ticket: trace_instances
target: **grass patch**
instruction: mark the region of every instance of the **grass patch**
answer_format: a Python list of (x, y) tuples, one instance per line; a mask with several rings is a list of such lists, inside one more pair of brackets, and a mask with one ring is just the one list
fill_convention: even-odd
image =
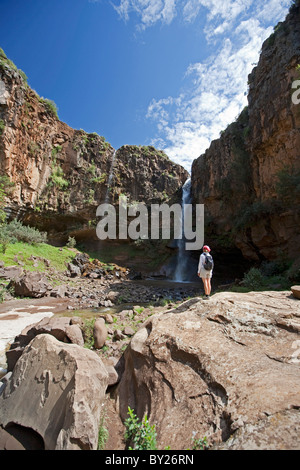
[(24, 264), (23, 268), (29, 271), (46, 271), (47, 267), (43, 261), (39, 262), (38, 268), (33, 266), (33, 260), (29, 257), (39, 257), (50, 261), (50, 266), (54, 268), (58, 271), (63, 272), (66, 270), (66, 263), (70, 262), (74, 257), (74, 251), (66, 247), (58, 248), (45, 243), (35, 244), (37, 245), (31, 245), (27, 243), (19, 242), (8, 245), (5, 253), (0, 253), (0, 260), (4, 262), (5, 266), (16, 265), (15, 257)]

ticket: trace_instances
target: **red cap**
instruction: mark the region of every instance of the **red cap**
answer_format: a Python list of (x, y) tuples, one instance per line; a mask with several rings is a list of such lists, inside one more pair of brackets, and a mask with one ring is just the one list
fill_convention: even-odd
[(208, 247), (210, 246), (204, 245), (203, 248), (203, 250), (205, 250), (209, 252), (212, 250)]

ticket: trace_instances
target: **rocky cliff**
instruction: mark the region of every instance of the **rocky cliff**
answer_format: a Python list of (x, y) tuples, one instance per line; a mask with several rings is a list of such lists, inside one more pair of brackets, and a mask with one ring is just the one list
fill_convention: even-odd
[(167, 199), (180, 196), (181, 187), (188, 177), (186, 170), (170, 161), (164, 153), (152, 147), (125, 146), (116, 151), (104, 138), (94, 133), (89, 134), (82, 130), (74, 130), (58, 119), (55, 106), (51, 101), (40, 97), (28, 85), (23, 73), (7, 57), (1, 49), (0, 60), (0, 170), (2, 175), (7, 175), (14, 186), (12, 194), (7, 201), (6, 213), (11, 217), (17, 216), (23, 223), (32, 225), (48, 232), (49, 239), (65, 242), (70, 234), (80, 237), (95, 238), (96, 212), (97, 206), (105, 201), (116, 203), (120, 194), (128, 195), (129, 201), (152, 202), (161, 202)]
[(279, 23), (274, 29), (274, 33), (264, 42), (258, 64), (249, 76), (248, 106), (243, 111), (237, 120), (222, 133), (219, 139), (212, 142), (208, 150), (192, 163), (192, 192), (195, 203), (205, 203), (206, 219), (206, 239), (220, 251), (234, 247), (239, 249), (246, 258), (256, 261), (275, 260), (283, 250), (290, 259), (299, 256), (300, 248), (300, 193), (299, 189), (300, 177), (300, 106), (292, 102), (292, 83), (299, 78), (300, 48), (300, 8), (294, 5), (283, 23)]

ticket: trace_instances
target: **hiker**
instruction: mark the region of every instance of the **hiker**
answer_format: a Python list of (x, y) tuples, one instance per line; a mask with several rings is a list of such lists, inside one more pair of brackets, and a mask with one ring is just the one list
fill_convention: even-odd
[(212, 256), (210, 254), (211, 249), (207, 245), (203, 245), (203, 252), (200, 257), (198, 267), (198, 276), (202, 279), (204, 286), (205, 294), (203, 298), (208, 300), (211, 292), (211, 281), (214, 263), (213, 262)]

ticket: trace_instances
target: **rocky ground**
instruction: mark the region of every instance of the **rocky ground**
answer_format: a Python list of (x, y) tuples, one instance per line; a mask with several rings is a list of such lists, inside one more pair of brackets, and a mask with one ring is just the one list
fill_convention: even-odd
[[(124, 422), (129, 405), (141, 418), (146, 411), (156, 428), (158, 448), (184, 449), (191, 448), (193, 435), (200, 440), (206, 435), (209, 449), (251, 450), (256, 449), (299, 449), (300, 416), (299, 411), (299, 381), (300, 287), (289, 291), (252, 292), (245, 294), (226, 292), (214, 294), (209, 300), (194, 297), (182, 302), (144, 309), (137, 307), (115, 313), (104, 313), (97, 318), (103, 318), (104, 346), (98, 350), (74, 347), (70, 342), (83, 346), (81, 318), (71, 311), (69, 317), (55, 315), (23, 331), (13, 346), (20, 357), (5, 380), (0, 393), (0, 404), (2, 411), (0, 441), (5, 449), (11, 446), (26, 446), (25, 441), (12, 440), (12, 434), (17, 431), (6, 424), (17, 422), (24, 426), (30, 425), (35, 432), (26, 437), (42, 439), (47, 448), (95, 448), (100, 415), (104, 418), (102, 425), (108, 432), (105, 450), (122, 450), (126, 448), (124, 437)], [(61, 411), (68, 396), (74, 397), (66, 409), (68, 423), (59, 424)], [(102, 406), (93, 411), (94, 396), (101, 387)], [(28, 399), (32, 409), (29, 416), (21, 404)], [(33, 417), (35, 406), (42, 410), (43, 418)], [(52, 302), (61, 308), (65, 300), (52, 298)], [(81, 415), (79, 403), (85, 397), (85, 412)], [(57, 401), (57, 392), (61, 395), (59, 408), (53, 406)], [(82, 365), (92, 363), (93, 374)], [(34, 300), (37, 308), (46, 298)], [(84, 438), (81, 429), (86, 429), (89, 435)], [(71, 395), (64, 393), (70, 388), (75, 387)], [(50, 422), (51, 433), (43, 425)], [(69, 420), (77, 423), (76, 427), (68, 425)], [(51, 421), (57, 427), (57, 431), (53, 432)], [(79, 378), (71, 380), (74, 373)], [(57, 441), (52, 439), (58, 433)], [(65, 365), (61, 370), (62, 360)]]
[(90, 262), (87, 255), (78, 253), (68, 267), (65, 272), (60, 272), (49, 266), (45, 272), (36, 271), (30, 272), (23, 269), (22, 265), (17, 264), (13, 266), (0, 267), (0, 276), (5, 287), (4, 294), (5, 301), (0, 305), (1, 336), (0, 341), (0, 366), (5, 369), (5, 348), (25, 327), (42, 319), (53, 315), (66, 316), (77, 316), (83, 319), (88, 328), (96, 317), (103, 317), (108, 325), (108, 336), (105, 348), (101, 355), (119, 357), (141, 323), (152, 314), (187, 298), (198, 294), (201, 288), (200, 283), (184, 285), (162, 281), (130, 280), (135, 275), (124, 268), (114, 265), (107, 266), (97, 261)]
[[(31, 407), (34, 414), (34, 406), (42, 409), (44, 416), (42, 420), (30, 418), (31, 434), (26, 437), (35, 440), (33, 444), (48, 448), (97, 448), (100, 415), (104, 420), (101, 426), (108, 431), (107, 450), (124, 450), (124, 423), (129, 405), (141, 418), (146, 411), (157, 429), (158, 448), (184, 449), (191, 448), (193, 435), (198, 439), (207, 436), (209, 449), (299, 449), (300, 416), (299, 411), (299, 381), (300, 287), (294, 287), (289, 291), (275, 291), (242, 293), (224, 292), (214, 293), (208, 301), (201, 297), (202, 286), (196, 285), (131, 280), (128, 272), (116, 266), (108, 272), (100, 265), (80, 265), (81, 257), (63, 273), (55, 273), (56, 284), (50, 283), (54, 273), (13, 273), (18, 267), (8, 269), (0, 275), (10, 276), (10, 284), (28, 297), (16, 298), (7, 293), (7, 298), (0, 306), (0, 326), (10, 323), (27, 320), (12, 339), (10, 349), (7, 353), (9, 371), (0, 384), (0, 405), (4, 413), (0, 425), (0, 448), (27, 448), (23, 426), (21, 441), (15, 438), (18, 430), (5, 423), (17, 422), (26, 427), (29, 418), (21, 404), (33, 395), (37, 401)], [(66, 397), (76, 397), (68, 406), (68, 422), (79, 422), (75, 427), (60, 423), (61, 408), (54, 410), (51, 396), (56, 397), (58, 392), (64, 410)], [(43, 425), (50, 420), (59, 425), (57, 441)], [(87, 397), (95, 397), (100, 386), (102, 405), (95, 410)], [(85, 415), (77, 414), (82, 396), (87, 398)], [(62, 378), (55, 378), (62, 364), (56, 357), (66, 357)], [(90, 361), (96, 373), (95, 379), (82, 365)], [(84, 437), (79, 429), (88, 429), (88, 436)], [(73, 344), (86, 347), (73, 350)], [(66, 394), (70, 387), (75, 387), (74, 392)]]

